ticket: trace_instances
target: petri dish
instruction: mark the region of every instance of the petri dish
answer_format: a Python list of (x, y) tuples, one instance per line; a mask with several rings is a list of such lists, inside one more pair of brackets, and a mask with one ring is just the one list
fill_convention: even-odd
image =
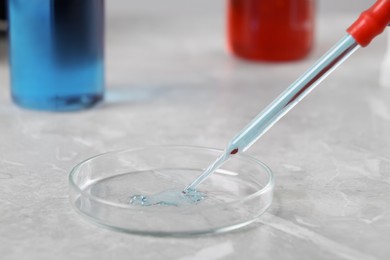
[(163, 236), (186, 236), (223, 233), (244, 227), (255, 221), (271, 205), (274, 187), (274, 178), (270, 168), (260, 161), (248, 155), (238, 155), (226, 163), (210, 177), (198, 187), (198, 191), (204, 193), (204, 199), (198, 202), (180, 205), (163, 205), (159, 204), (146, 206), (130, 203), (132, 197), (140, 195), (148, 196), (169, 190), (182, 190), (192, 181), (201, 174), (203, 170), (223, 152), (222, 150), (201, 147), (185, 146), (152, 146), (105, 153), (88, 159), (80, 163), (73, 168), (69, 176), (70, 200), (75, 210), (90, 221), (113, 230), (142, 235)]

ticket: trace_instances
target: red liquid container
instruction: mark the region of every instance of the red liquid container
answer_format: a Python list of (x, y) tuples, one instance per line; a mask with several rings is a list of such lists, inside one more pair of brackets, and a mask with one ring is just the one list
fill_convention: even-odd
[(300, 59), (305, 57), (310, 51), (313, 44), (314, 22), (314, 0), (228, 0), (228, 7), (227, 38), (229, 50), (235, 55), (245, 59), (261, 61), (287, 61)]

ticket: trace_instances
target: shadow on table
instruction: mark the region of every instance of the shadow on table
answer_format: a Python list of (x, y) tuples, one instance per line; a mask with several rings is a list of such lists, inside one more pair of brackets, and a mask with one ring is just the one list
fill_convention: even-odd
[(148, 86), (144, 87), (138, 86), (113, 86), (115, 87), (110, 87), (106, 89), (104, 106), (107, 107), (126, 105), (154, 100), (164, 95), (168, 90), (162, 86)]
[(185, 86), (178, 84), (173, 84), (171, 85), (148, 85), (142, 86), (138, 85), (130, 86), (132, 85), (124, 86), (111, 86), (106, 89), (105, 100), (103, 107), (107, 108), (121, 106), (133, 105), (138, 103), (159, 102), (185, 102), (191, 102), (191, 100), (205, 99), (205, 92), (210, 91), (207, 87), (189, 85)]

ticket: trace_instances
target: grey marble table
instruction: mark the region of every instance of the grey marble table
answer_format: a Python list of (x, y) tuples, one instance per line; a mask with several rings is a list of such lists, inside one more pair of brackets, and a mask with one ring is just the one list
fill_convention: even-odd
[(179, 11), (166, 5), (156, 8), (146, 5), (123, 6), (125, 1), (112, 1), (108, 4), (107, 57), (107, 94), (105, 103), (91, 110), (72, 113), (55, 113), (24, 110), (13, 105), (10, 99), (8, 70), (4, 38), (0, 42), (0, 260), (37, 259), (201, 259), (205, 260), (228, 259), (390, 259), (390, 89), (381, 88), (378, 83), (380, 67), (385, 51), (386, 37), (381, 37), (368, 48), (360, 50), (332, 75), (315, 91), (284, 118), (252, 148), (247, 152), (271, 166), (276, 177), (275, 197), (271, 209), (249, 228), (228, 234), (184, 239), (145, 237), (114, 232), (90, 224), (73, 211), (68, 201), (68, 172), (77, 162), (99, 153), (129, 147), (166, 144), (183, 144), (222, 148), (231, 137), (343, 35), (343, 31), (357, 15), (345, 8), (339, 12), (320, 12), (317, 27), (316, 45), (310, 57), (302, 61), (289, 63), (250, 63), (233, 58), (224, 50), (223, 1), (216, 1), (208, 7), (208, 1), (182, 1)]

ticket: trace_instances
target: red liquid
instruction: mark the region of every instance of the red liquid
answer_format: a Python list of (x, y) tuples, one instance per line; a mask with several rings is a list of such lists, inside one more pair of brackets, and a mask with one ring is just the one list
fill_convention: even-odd
[(228, 47), (232, 53), (240, 57), (251, 60), (282, 61), (294, 60), (303, 58), (310, 52), (313, 42), (314, 18), (314, 0), (228, 0)]

